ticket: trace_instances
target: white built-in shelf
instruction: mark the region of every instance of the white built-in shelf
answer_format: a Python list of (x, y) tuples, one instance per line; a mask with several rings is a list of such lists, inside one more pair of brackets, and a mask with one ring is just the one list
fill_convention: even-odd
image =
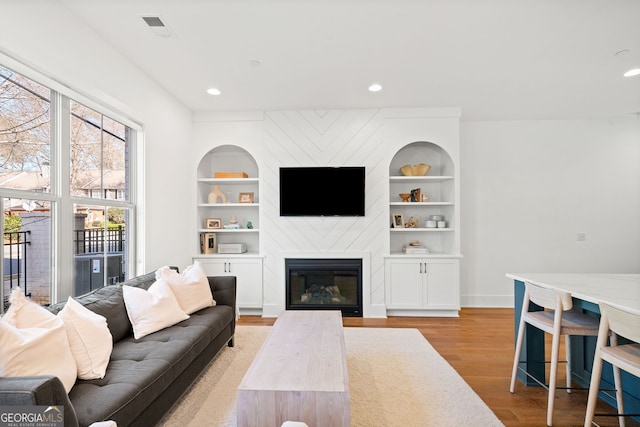
[(462, 254), (457, 254), (434, 252), (423, 254), (414, 254), (396, 253), (392, 253), (386, 256), (388, 258), (441, 258), (445, 259), (454, 258), (463, 258)]
[(240, 228), (242, 229), (200, 229), (199, 232), (210, 233), (256, 233), (260, 231), (256, 228), (252, 229)]
[(199, 254), (195, 257), (200, 259), (205, 258), (226, 258), (224, 259), (233, 258), (241, 258), (254, 257), (258, 257), (262, 258), (263, 256), (258, 253), (250, 252), (245, 252), (240, 254), (224, 253), (203, 254)]
[(259, 203), (216, 203), (212, 204), (206, 203), (201, 203), (203, 204), (198, 204), (198, 207), (205, 208), (213, 208), (240, 207), (259, 207)]
[(442, 181), (451, 180), (455, 178), (452, 176), (390, 176), (389, 178), (391, 183), (396, 182), (401, 183), (433, 181), (437, 182)]
[[(203, 156), (198, 166), (197, 177), (197, 234), (210, 233), (216, 234), (217, 244), (234, 243), (244, 243), (249, 251), (235, 256), (245, 258), (250, 257), (260, 252), (260, 211), (261, 207), (259, 203), (260, 182), (257, 164), (251, 154), (242, 147), (234, 145), (218, 145)], [(237, 217), (238, 223), (242, 228), (235, 229), (215, 228), (217, 229), (205, 228), (208, 219), (219, 219), (222, 224), (228, 224), (233, 215)], [(220, 203), (220, 198), (217, 198), (218, 203), (209, 203), (210, 193), (217, 185), (226, 196), (226, 203)], [(215, 177), (216, 173), (223, 171), (242, 171), (250, 177)], [(240, 203), (240, 196), (246, 193), (253, 193), (252, 203)], [(210, 254), (208, 258), (227, 258), (231, 254)], [(255, 228), (245, 228), (250, 221)], [(198, 235), (198, 249), (201, 240)], [(198, 254), (198, 257), (206, 255)], [(249, 286), (245, 283), (241, 286)]]
[(258, 183), (260, 179), (256, 178), (198, 178), (198, 182), (214, 184), (245, 184)]
[(454, 231), (454, 229), (452, 228), (421, 228), (403, 227), (405, 228), (400, 227), (394, 228), (392, 226), (391, 231), (394, 232), (443, 232)]
[(391, 207), (392, 206), (404, 206), (402, 207), (411, 206), (452, 206), (455, 204), (451, 202), (407, 202), (397, 201), (395, 202), (390, 202)]

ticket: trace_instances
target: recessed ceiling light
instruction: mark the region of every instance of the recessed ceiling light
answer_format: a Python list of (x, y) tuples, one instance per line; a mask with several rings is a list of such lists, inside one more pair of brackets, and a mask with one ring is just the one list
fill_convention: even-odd
[(637, 76), (640, 75), (640, 68), (634, 68), (636, 69), (632, 69), (624, 73), (624, 76), (627, 77)]
[(216, 96), (221, 94), (221, 91), (219, 89), (215, 88), (211, 87), (213, 88), (206, 89), (208, 90), (206, 91), (208, 94)]
[(372, 92), (377, 92), (381, 90), (382, 90), (382, 86), (380, 84), (376, 83), (374, 83), (369, 86), (368, 90)]

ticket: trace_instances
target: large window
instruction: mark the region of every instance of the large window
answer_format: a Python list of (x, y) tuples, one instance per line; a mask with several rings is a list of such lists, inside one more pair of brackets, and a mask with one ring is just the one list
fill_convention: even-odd
[(0, 313), (4, 310), (9, 293), (13, 287), (20, 286), (33, 300), (43, 304), (60, 301), (71, 295), (78, 295), (107, 284), (122, 281), (133, 273), (129, 267), (135, 265), (133, 245), (135, 211), (132, 161), (138, 129), (124, 120), (115, 119), (116, 115), (88, 105), (91, 101), (78, 101), (74, 94), (57, 91), (0, 65), (0, 201), (4, 216), (2, 227), (4, 246), (0, 268), (2, 278)]

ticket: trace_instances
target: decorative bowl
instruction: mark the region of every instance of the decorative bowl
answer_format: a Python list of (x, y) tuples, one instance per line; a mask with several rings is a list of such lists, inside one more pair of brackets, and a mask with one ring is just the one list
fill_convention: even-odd
[(400, 168), (400, 172), (405, 176), (422, 176), (426, 175), (429, 171), (431, 167), (431, 165), (425, 163), (421, 163), (417, 165), (406, 165)]
[(400, 193), (399, 195), (402, 199), (403, 202), (409, 202), (410, 196), (411, 198), (411, 193)]

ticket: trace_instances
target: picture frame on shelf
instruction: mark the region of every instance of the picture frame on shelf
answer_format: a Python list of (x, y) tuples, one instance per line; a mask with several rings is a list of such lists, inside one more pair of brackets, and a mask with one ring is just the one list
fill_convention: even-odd
[(392, 216), (392, 228), (405, 228), (404, 217), (402, 213), (393, 213)]
[(208, 229), (221, 229), (222, 227), (222, 219), (220, 218), (206, 218), (205, 224), (205, 228)]
[(240, 192), (239, 195), (239, 203), (253, 203), (254, 201), (254, 193), (252, 192)]
[(212, 254), (217, 252), (217, 238), (216, 233), (200, 233), (200, 244), (201, 254)]

